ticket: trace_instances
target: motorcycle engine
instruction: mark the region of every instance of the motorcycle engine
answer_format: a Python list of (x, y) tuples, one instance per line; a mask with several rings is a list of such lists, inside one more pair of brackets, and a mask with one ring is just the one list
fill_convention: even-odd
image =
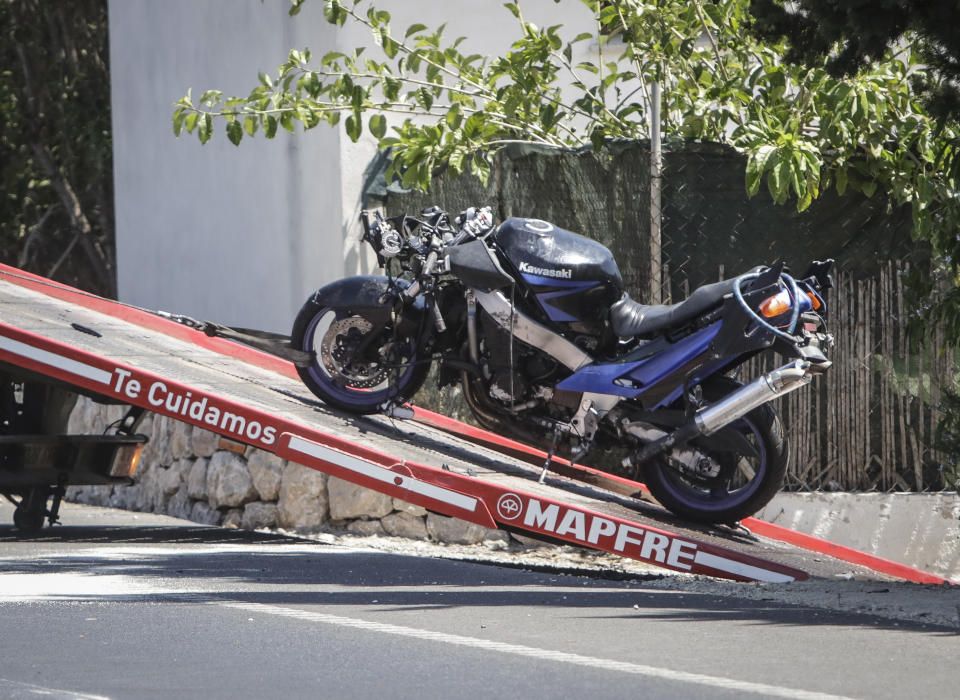
[(510, 354), (510, 335), (484, 312), (480, 315), (483, 334), (483, 355), (485, 374), (488, 380), (489, 395), (498, 402), (513, 406), (538, 399), (549, 399), (552, 392), (550, 388), (555, 383), (554, 378), (560, 368), (559, 363), (552, 358), (514, 338), (512, 362)]

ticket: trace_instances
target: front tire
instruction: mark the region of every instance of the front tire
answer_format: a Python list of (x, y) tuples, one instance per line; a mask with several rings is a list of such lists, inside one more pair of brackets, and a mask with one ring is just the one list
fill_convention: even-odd
[[(723, 430), (737, 431), (752, 448), (755, 454), (741, 454), (711, 446), (710, 437), (692, 441), (689, 447), (717, 466), (720, 474), (712, 478), (684, 473), (682, 469), (669, 464), (670, 455), (652, 460), (644, 469), (645, 482), (655, 499), (673, 513), (695, 522), (733, 524), (761, 510), (782, 488), (788, 463), (789, 451), (779, 416), (770, 404), (763, 404)], [(716, 400), (740, 386), (738, 382), (725, 378), (719, 378), (704, 385), (704, 393), (708, 400)]]
[[(429, 361), (421, 362), (415, 338), (394, 338), (392, 325), (378, 328), (378, 323), (365, 317), (362, 312), (326, 304), (322, 290), (307, 300), (296, 317), (291, 334), (291, 346), (312, 354), (309, 366), (297, 366), (298, 374), (309, 390), (328, 405), (356, 414), (371, 414), (381, 411), (386, 403), (401, 404), (411, 399), (425, 381), (430, 368)], [(374, 339), (360, 358), (351, 352), (371, 332), (380, 333), (381, 337)]]

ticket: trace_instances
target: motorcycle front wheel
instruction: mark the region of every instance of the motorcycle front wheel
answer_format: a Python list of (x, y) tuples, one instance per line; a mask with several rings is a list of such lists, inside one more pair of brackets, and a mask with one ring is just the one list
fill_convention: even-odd
[[(381, 411), (387, 403), (401, 404), (411, 399), (425, 381), (430, 368), (430, 361), (420, 361), (415, 338), (397, 338), (391, 325), (385, 326), (365, 317), (362, 313), (325, 304), (322, 293), (317, 293), (306, 302), (296, 317), (291, 334), (291, 346), (312, 354), (310, 365), (296, 367), (301, 379), (310, 391), (328, 405), (356, 414), (369, 414)], [(377, 337), (365, 342), (369, 333), (376, 333)]]
[[(789, 453), (779, 416), (769, 403), (755, 409), (725, 428), (725, 436), (701, 438), (693, 441), (680, 452), (676, 450), (663, 457), (652, 460), (644, 468), (644, 481), (657, 501), (672, 512), (684, 518), (698, 522), (732, 524), (761, 510), (783, 486)], [(727, 378), (718, 378), (704, 384), (704, 394), (708, 401), (718, 399), (739, 387), (739, 383)], [(691, 468), (691, 461), (696, 461), (696, 469)]]

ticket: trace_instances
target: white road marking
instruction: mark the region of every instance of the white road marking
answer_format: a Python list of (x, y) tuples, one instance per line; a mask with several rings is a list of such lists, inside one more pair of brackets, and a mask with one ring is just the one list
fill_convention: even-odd
[(101, 383), (110, 385), (112, 377), (111, 372), (56, 354), (4, 336), (0, 336), (0, 349), (25, 358)]
[(22, 697), (26, 694), (40, 696), (68, 697), (77, 700), (110, 700), (107, 696), (82, 693), (72, 690), (50, 688), (29, 683), (0, 678), (0, 694), (6, 698)]
[[(647, 665), (459, 635), (287, 607), (235, 600), (212, 593), (182, 591), (150, 580), (119, 574), (58, 572), (54, 573), (0, 573), (0, 602), (61, 601), (84, 599), (104, 601), (134, 597), (153, 600), (164, 598), (171, 602), (198, 603), (242, 611), (246, 614), (264, 614), (421, 640), (591, 668), (604, 671), (619, 672), (677, 682), (796, 700), (843, 700), (840, 696)], [(99, 700), (100, 696), (76, 694), (82, 700)]]
[(402, 479), (401, 487), (410, 491), (454, 506), (473, 513), (477, 506), (477, 499), (460, 493), (424, 482), (405, 475), (399, 474), (379, 465), (339, 451), (290, 433), (289, 446), (291, 450), (329, 462), (351, 471), (394, 486), (397, 478)]
[(190, 596), (190, 600), (252, 613), (265, 614), (422, 640), (508, 654), (545, 661), (551, 661), (607, 671), (613, 671), (742, 692), (795, 700), (844, 700), (846, 697), (689, 672), (660, 667), (588, 656), (578, 654), (446, 633), (267, 604), (251, 603), (204, 596)]

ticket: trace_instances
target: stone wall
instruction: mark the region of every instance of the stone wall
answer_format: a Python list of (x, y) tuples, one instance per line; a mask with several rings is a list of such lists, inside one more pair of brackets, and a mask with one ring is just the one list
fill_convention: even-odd
[[(365, 536), (391, 536), (430, 540), (450, 544), (474, 544), (482, 542), (509, 542), (509, 535), (448, 517), (282, 459), (272, 454), (221, 437), (214, 433), (152, 413), (143, 420), (137, 431), (149, 437), (133, 485), (77, 486), (68, 488), (67, 499), (75, 502), (165, 514), (200, 523), (246, 529), (282, 529), (306, 534), (324, 531), (344, 532)], [(67, 431), (72, 434), (97, 434), (124, 415), (125, 407), (101, 405), (82, 397), (71, 415)]]

